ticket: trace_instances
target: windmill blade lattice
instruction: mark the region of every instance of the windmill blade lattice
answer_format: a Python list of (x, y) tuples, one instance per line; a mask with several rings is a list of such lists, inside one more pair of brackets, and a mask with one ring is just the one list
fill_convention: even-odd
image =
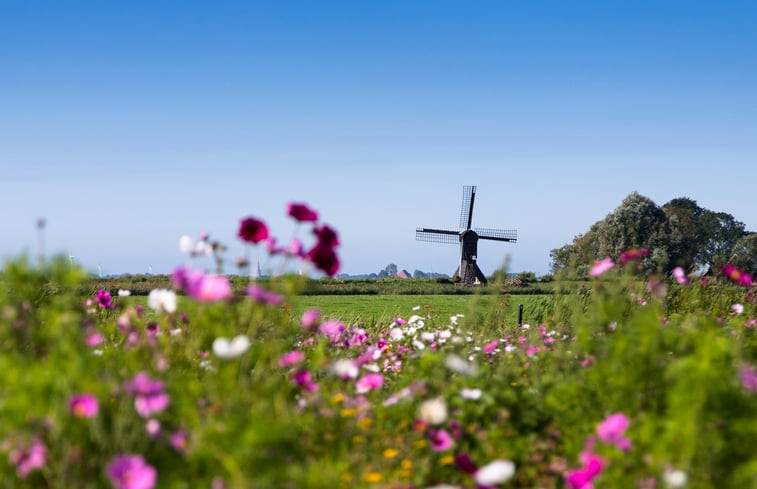
[(478, 235), (479, 238), (482, 239), (502, 241), (511, 242), (517, 242), (517, 230), (506, 230), (483, 228), (474, 228), (474, 230)]
[(458, 232), (454, 231), (437, 230), (433, 229), (417, 228), (416, 231), (416, 240), (418, 241), (451, 244), (459, 244), (460, 240)]
[(460, 220), (459, 226), (461, 230), (467, 230), (471, 228), (472, 214), (475, 196), (476, 186), (463, 186), (463, 198), (461, 207)]

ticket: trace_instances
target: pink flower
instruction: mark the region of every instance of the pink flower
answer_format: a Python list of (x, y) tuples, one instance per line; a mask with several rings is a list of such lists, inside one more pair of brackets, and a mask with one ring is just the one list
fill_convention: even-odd
[(431, 430), (429, 433), (429, 441), (430, 441), (432, 450), (439, 452), (449, 450), (454, 444), (453, 440), (449, 433), (445, 430), (441, 429), (442, 430)]
[(619, 259), (620, 264), (623, 266), (630, 261), (635, 261), (640, 259), (649, 255), (649, 250), (646, 248), (632, 248), (621, 253)]
[(84, 393), (72, 397), (69, 402), (69, 410), (75, 417), (82, 418), (91, 418), (97, 416), (99, 409), (98, 399), (92, 394)]
[(310, 330), (315, 328), (319, 323), (321, 314), (319, 309), (315, 308), (312, 308), (305, 311), (302, 315), (300, 322), (301, 326), (305, 329)]
[(302, 203), (289, 203), (287, 206), (287, 214), (296, 220), (302, 222), (314, 222), (318, 220), (318, 213), (314, 210), (310, 209), (306, 204)]
[(189, 440), (188, 434), (185, 430), (180, 430), (175, 432), (171, 435), (169, 440), (171, 445), (177, 452), (181, 453), (185, 453), (187, 450)]
[(195, 290), (189, 295), (201, 302), (214, 302), (225, 299), (231, 296), (231, 288), (228, 279), (222, 276), (216, 275), (205, 275), (200, 283), (199, 290)]
[(255, 301), (261, 304), (277, 306), (283, 304), (283, 297), (276, 293), (269, 291), (258, 285), (252, 285), (247, 286), (247, 295)]
[(303, 352), (295, 350), (296, 351), (291, 351), (287, 353), (282, 356), (278, 363), (279, 366), (284, 367), (294, 365), (301, 362), (305, 359), (305, 355)]
[(740, 285), (749, 286), (753, 285), (753, 278), (750, 274), (738, 269), (735, 265), (727, 264), (721, 268), (721, 273), (735, 283)]
[(483, 349), (484, 353), (488, 354), (492, 354), (497, 347), (499, 343), (499, 340), (495, 340), (485, 345)]
[(319, 332), (324, 335), (330, 338), (333, 342), (337, 342), (340, 336), (345, 330), (344, 325), (340, 322), (336, 320), (330, 320), (321, 324), (319, 328)]
[(672, 275), (676, 280), (679, 284), (686, 284), (690, 283), (683, 268), (679, 266), (680, 267), (675, 267), (672, 271)]
[(312, 377), (309, 371), (305, 369), (302, 369), (297, 371), (292, 375), (292, 379), (295, 384), (300, 387), (309, 392), (313, 392), (317, 391), (319, 387), (316, 383), (312, 381)]
[(95, 298), (100, 308), (113, 309), (112, 300), (109, 292), (101, 288), (96, 294)]
[(630, 441), (622, 436), (630, 423), (630, 419), (621, 413), (616, 413), (606, 418), (597, 428), (597, 434), (602, 441), (613, 444), (622, 450), (626, 451), (630, 449), (631, 445)]
[(28, 447), (24, 446), (17, 447), (10, 452), (9, 457), (9, 462), (16, 466), (17, 475), (24, 479), (31, 471), (42, 468), (45, 464), (46, 458), (46, 446), (39, 440), (35, 438)]
[(654, 278), (653, 278), (647, 281), (647, 288), (651, 295), (660, 300), (664, 299), (667, 292), (667, 287), (664, 281)]
[(356, 393), (360, 394), (364, 394), (370, 391), (375, 390), (381, 387), (383, 383), (383, 376), (378, 373), (369, 373), (364, 375), (356, 381)]
[(262, 221), (252, 217), (247, 217), (240, 222), (240, 226), (238, 231), (238, 235), (243, 241), (256, 244), (264, 240), (270, 235), (266, 224)]
[(596, 476), (600, 474), (603, 468), (602, 461), (598, 456), (590, 453), (581, 454), (585, 465), (580, 469), (574, 470), (567, 473), (566, 480), (571, 489), (591, 489), (593, 486), (592, 481)]
[(96, 332), (87, 336), (85, 342), (88, 346), (92, 347), (96, 346), (100, 344), (104, 341), (104, 335), (98, 332)]
[(295, 238), (293, 238), (290, 243), (289, 247), (288, 252), (291, 256), (297, 257), (301, 259), (305, 259), (305, 254), (303, 246), (301, 241)]
[(147, 418), (153, 413), (162, 411), (170, 404), (170, 397), (165, 393), (163, 383), (158, 380), (153, 380), (144, 372), (138, 372), (132, 380), (126, 382), (125, 389), (128, 393), (135, 395), (135, 408), (140, 416)]
[(744, 365), (740, 370), (740, 378), (742, 386), (746, 389), (753, 392), (757, 392), (757, 368), (753, 367), (749, 365)]
[(340, 243), (336, 231), (327, 225), (323, 225), (315, 228), (313, 231), (317, 238), (319, 245), (332, 248), (338, 246)]
[(614, 263), (612, 259), (608, 258), (604, 258), (606, 259), (596, 261), (594, 265), (589, 272), (591, 276), (598, 276), (602, 274), (610, 269), (614, 267)]
[(151, 466), (147, 464), (141, 455), (117, 455), (107, 467), (107, 473), (114, 486), (118, 489), (151, 489), (155, 486), (157, 477), (157, 471)]

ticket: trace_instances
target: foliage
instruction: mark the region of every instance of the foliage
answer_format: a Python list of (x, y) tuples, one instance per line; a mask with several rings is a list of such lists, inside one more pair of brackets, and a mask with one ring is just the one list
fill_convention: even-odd
[[(190, 297), (156, 303), (98, 291), (97, 298), (77, 296), (82, 273), (60, 257), (34, 269), (24, 256), (7, 264), (0, 285), (0, 413), (1, 487), (134, 487), (137, 470), (157, 475), (157, 484), (144, 483), (143, 488), (424, 487), (446, 484), (456, 487), (573, 488), (588, 459), (601, 460), (601, 469), (592, 475), (595, 487), (663, 487), (672, 470), (684, 474), (692, 488), (756, 488), (757, 398), (757, 310), (753, 289), (715, 281), (681, 284), (661, 276), (645, 281), (636, 266), (614, 267), (589, 283), (556, 283), (554, 295), (540, 295), (525, 304), (527, 323), (520, 326), (512, 319), (512, 297), (493, 294), (472, 294), (464, 314), (439, 313), (421, 303), (395, 320), (350, 324), (296, 308), (310, 296), (296, 296), (303, 282), (294, 275), (267, 281), (253, 293), (206, 302)], [(113, 468), (130, 462), (130, 476), (118, 479)]]

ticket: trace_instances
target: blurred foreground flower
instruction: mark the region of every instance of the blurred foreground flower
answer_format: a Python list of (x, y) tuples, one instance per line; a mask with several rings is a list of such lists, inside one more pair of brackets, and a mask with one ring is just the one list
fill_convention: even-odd
[(314, 222), (318, 220), (318, 213), (314, 210), (309, 208), (306, 204), (302, 203), (289, 203), (287, 206), (287, 214), (296, 220), (302, 222)]
[(71, 398), (69, 402), (69, 410), (75, 417), (82, 418), (91, 418), (97, 416), (99, 409), (99, 405), (97, 399), (94, 395), (85, 392), (84, 394), (76, 395)]
[(268, 238), (269, 232), (265, 223), (261, 220), (252, 217), (248, 217), (241, 220), (238, 232), (238, 236), (245, 242), (256, 244)]
[(734, 265), (728, 264), (721, 267), (721, 273), (728, 278), (733, 282), (739, 285), (750, 286), (754, 283), (752, 275), (741, 270)]
[(158, 311), (164, 311), (170, 314), (176, 311), (177, 304), (177, 300), (175, 292), (165, 289), (153, 289), (148, 296), (148, 306), (152, 309)]
[(231, 340), (221, 337), (215, 339), (212, 345), (213, 352), (218, 358), (225, 359), (232, 359), (238, 357), (248, 350), (251, 345), (251, 343), (248, 337), (244, 335), (238, 335)]
[(170, 404), (170, 398), (164, 390), (164, 384), (159, 380), (154, 380), (150, 378), (146, 372), (139, 372), (130, 380), (125, 383), (125, 390), (129, 393), (135, 395), (135, 408), (140, 416), (147, 418), (153, 413), (162, 411)]
[(147, 464), (142, 456), (138, 455), (117, 455), (107, 467), (107, 473), (111, 481), (117, 489), (152, 489), (155, 485), (157, 477), (157, 472), (153, 467)]
[(672, 271), (673, 276), (679, 284), (686, 284), (690, 283), (683, 268), (679, 266), (680, 267), (675, 267)]
[(474, 479), (479, 486), (489, 486), (498, 485), (512, 478), (515, 472), (515, 464), (509, 460), (496, 460), (478, 469), (474, 475)]
[(17, 447), (10, 452), (9, 457), (9, 462), (16, 467), (17, 473), (19, 477), (24, 478), (32, 471), (43, 467), (45, 463), (47, 450), (45, 445), (39, 440), (35, 438), (31, 442), (29, 446), (23, 446)]
[(606, 258), (602, 260), (596, 261), (594, 265), (589, 272), (591, 276), (598, 276), (609, 270), (614, 267), (614, 263), (612, 259)]
[(616, 413), (606, 418), (597, 428), (597, 434), (602, 441), (616, 445), (620, 449), (626, 451), (631, 448), (631, 441), (623, 437), (623, 435), (630, 423), (630, 419), (621, 413)]
[(439, 398), (430, 399), (422, 402), (419, 408), (419, 418), (426, 423), (430, 425), (439, 425), (445, 422), (448, 416), (447, 406), (444, 398), (438, 397)]

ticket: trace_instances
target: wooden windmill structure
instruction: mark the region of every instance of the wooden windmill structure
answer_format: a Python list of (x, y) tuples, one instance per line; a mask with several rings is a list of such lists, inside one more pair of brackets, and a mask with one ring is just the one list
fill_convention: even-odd
[(477, 256), (477, 245), (479, 239), (510, 242), (517, 242), (517, 231), (483, 228), (475, 228), (471, 227), (476, 190), (476, 186), (464, 186), (459, 227), (458, 231), (426, 228), (416, 228), (416, 240), (420, 241), (453, 244), (460, 244), (460, 262), (453, 276), (459, 276), (463, 284), (472, 285), (476, 283), (487, 284), (487, 279), (476, 264)]

